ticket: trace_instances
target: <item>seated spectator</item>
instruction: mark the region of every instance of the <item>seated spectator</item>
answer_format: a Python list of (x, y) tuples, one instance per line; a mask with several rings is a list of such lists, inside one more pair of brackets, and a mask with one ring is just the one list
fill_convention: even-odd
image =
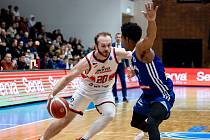
[(18, 17), (20, 17), (19, 7), (17, 6), (15, 6), (13, 12), (12, 10), (13, 16)]
[(48, 67), (50, 58), (48, 53), (45, 53), (43, 58), (41, 59), (40, 66), (41, 69), (49, 69), (51, 67), (53, 66), (49, 66)]
[(17, 61), (15, 60), (12, 61), (12, 58), (11, 53), (6, 53), (6, 54), (4, 58), (1, 62), (0, 64), (1, 70), (16, 70), (17, 68)]
[(49, 70), (50, 69), (59, 69), (57, 62), (58, 62), (58, 58), (57, 55), (54, 55), (53, 58), (48, 61)]
[(22, 70), (29, 69), (29, 67), (26, 62), (26, 59), (25, 54), (22, 54), (19, 58), (17, 62), (17, 68), (18, 70)]
[(28, 21), (28, 28), (31, 29), (36, 23), (35, 16), (34, 15), (30, 15), (30, 17)]

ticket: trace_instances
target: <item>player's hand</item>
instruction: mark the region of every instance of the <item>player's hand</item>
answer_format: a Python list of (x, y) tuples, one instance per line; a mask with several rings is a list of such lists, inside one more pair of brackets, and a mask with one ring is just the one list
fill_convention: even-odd
[(134, 68), (128, 67), (127, 70), (128, 71), (127, 76), (129, 79), (135, 76), (135, 71), (132, 69)]
[(49, 100), (52, 100), (54, 97), (52, 93), (50, 95), (49, 93), (47, 104), (51, 101)]
[(158, 6), (154, 6), (154, 4), (152, 3), (146, 3), (145, 6), (146, 11), (141, 11), (144, 15), (147, 20), (150, 21), (155, 21), (156, 17), (157, 9), (158, 11)]

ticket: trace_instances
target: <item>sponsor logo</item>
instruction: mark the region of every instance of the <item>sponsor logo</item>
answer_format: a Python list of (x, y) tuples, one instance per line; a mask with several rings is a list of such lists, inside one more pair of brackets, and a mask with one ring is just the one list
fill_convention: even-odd
[(23, 84), (24, 86), (25, 84), (25, 91), (28, 93), (36, 93), (45, 92), (45, 90), (43, 86), (43, 84), (41, 80), (28, 80), (28, 79), (24, 77), (22, 78)]
[(105, 68), (104, 65), (102, 68), (97, 70), (95, 74), (101, 74), (102, 73), (111, 72), (111, 68), (109, 67)]
[(187, 73), (166, 73), (166, 77), (167, 77), (173, 80), (180, 81), (187, 81)]
[(94, 88), (106, 88), (110, 86), (108, 85), (100, 85), (92, 83), (91, 83), (88, 85)]
[(198, 72), (197, 73), (197, 79), (196, 77), (197, 81), (210, 81), (210, 74), (205, 74), (204, 72), (200, 71)]
[(0, 96), (10, 95), (14, 95), (19, 94), (19, 93), (16, 82), (0, 82)]

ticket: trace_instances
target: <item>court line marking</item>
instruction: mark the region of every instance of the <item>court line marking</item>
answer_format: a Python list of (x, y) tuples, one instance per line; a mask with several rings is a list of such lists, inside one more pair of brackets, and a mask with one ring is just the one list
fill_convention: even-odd
[[(30, 123), (22, 124), (16, 126), (3, 129), (0, 129), (0, 132), (5, 131), (7, 130), (16, 128), (29, 125), (38, 123), (50, 120), (53, 120), (53, 118), (47, 118), (49, 119), (38, 120), (40, 121), (35, 121)], [(90, 111), (95, 110), (95, 108), (93, 109), (89, 109), (84, 112), (86, 112)]]
[(0, 124), (0, 126), (7, 125), (19, 125), (17, 124)]

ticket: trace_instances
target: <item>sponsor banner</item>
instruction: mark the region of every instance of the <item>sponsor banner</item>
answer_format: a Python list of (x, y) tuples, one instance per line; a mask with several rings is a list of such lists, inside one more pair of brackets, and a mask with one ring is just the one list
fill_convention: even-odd
[(166, 76), (172, 79), (174, 83), (174, 85), (181, 86), (210, 86), (210, 69), (200, 68), (202, 69), (196, 68), (167, 68), (165, 69), (166, 73)]
[[(67, 74), (69, 70), (52, 70), (50, 71), (33, 71), (11, 72), (0, 72), (0, 107), (18, 104), (37, 101), (46, 100), (48, 97), (49, 93), (51, 93), (53, 88), (60, 78)], [(210, 86), (210, 69), (198, 69), (178, 68), (166, 68), (166, 75), (174, 81), (174, 85), (183, 86)], [(58, 95), (62, 97), (67, 97), (71, 96), (74, 91), (75, 91), (79, 84), (79, 79), (77, 78), (69, 83)], [(137, 76), (130, 79), (126, 76), (126, 80), (127, 88), (139, 87)], [(118, 76), (118, 81), (117, 85), (118, 89), (122, 89), (121, 88), (120, 80)]]
[[(37, 101), (46, 100), (48, 97), (49, 93), (51, 93), (53, 88), (60, 78), (64, 76), (67, 72), (64, 70), (55, 70), (51, 71), (34, 71), (14, 72), (0, 72), (0, 107), (18, 104)], [(77, 86), (78, 82), (78, 78), (76, 78), (76, 79), (69, 83), (59, 94), (59, 96), (66, 97), (71, 96), (71, 95), (75, 90)]]

